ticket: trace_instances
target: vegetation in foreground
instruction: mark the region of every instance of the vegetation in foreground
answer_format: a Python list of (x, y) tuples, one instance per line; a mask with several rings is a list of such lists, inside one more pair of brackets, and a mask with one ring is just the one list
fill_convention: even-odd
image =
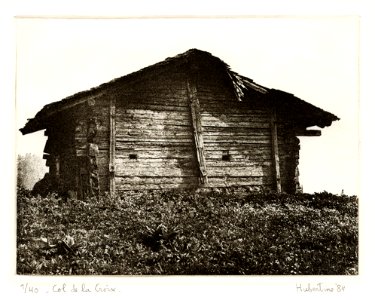
[(284, 274), (358, 274), (358, 199), (354, 196), (339, 196), (326, 193), (287, 195), (268, 193), (252, 193), (245, 190), (219, 190), (203, 193), (184, 191), (129, 193), (115, 198), (105, 197), (83, 201), (71, 199), (65, 201), (53, 194), (45, 198), (32, 196), (22, 188), (18, 190), (17, 245), (17, 274), (67, 274), (94, 275), (113, 274), (119, 275), (142, 274), (205, 274), (227, 275), (242, 274)]

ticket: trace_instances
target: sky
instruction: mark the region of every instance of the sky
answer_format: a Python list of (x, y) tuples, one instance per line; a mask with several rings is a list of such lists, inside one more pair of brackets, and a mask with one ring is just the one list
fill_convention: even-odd
[[(170, 18), (166, 19), (144, 18), (112, 19), (34, 19), (20, 18), (16, 20), (17, 64), (16, 69), (16, 127), (20, 128), (45, 105), (127, 74), (193, 48), (207, 51), (222, 59), (235, 71), (266, 87), (283, 90), (338, 116), (341, 121), (334, 122), (331, 127), (322, 129), (322, 137), (301, 137), (300, 166), (300, 181), (305, 193), (328, 191), (333, 193), (358, 194), (359, 182), (359, 94), (359, 18), (350, 16), (335, 17), (299, 17), (195, 18)], [(45, 140), (43, 131), (23, 136), (17, 131), (17, 154), (34, 153), (42, 157)]]

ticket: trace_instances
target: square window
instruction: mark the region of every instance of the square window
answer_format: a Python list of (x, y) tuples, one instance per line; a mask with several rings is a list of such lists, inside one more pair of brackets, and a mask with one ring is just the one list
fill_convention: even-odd
[(137, 158), (137, 154), (129, 154), (129, 159), (134, 160), (138, 159)]
[(222, 157), (222, 161), (230, 161), (231, 159), (230, 155), (228, 151), (223, 151)]

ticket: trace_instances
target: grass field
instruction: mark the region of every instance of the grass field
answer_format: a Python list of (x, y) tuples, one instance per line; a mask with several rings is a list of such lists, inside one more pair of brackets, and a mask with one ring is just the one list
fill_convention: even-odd
[(24, 190), (18, 190), (17, 209), (17, 274), (55, 274), (90, 275), (114, 274), (119, 275), (146, 274), (220, 274), (224, 275), (247, 274), (287, 275), (298, 274), (328, 274), (343, 275), (358, 274), (358, 199), (354, 196), (339, 196), (326, 193), (288, 195), (268, 193), (252, 193), (242, 189), (232, 189), (207, 192), (177, 191), (138, 193), (129, 193), (113, 198), (105, 197), (83, 201), (69, 199), (65, 201), (55, 195), (44, 198), (31, 196)]

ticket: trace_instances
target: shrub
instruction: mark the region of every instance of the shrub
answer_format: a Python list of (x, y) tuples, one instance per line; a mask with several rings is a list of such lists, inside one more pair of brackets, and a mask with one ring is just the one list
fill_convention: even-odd
[(187, 191), (174, 191), (131, 192), (112, 198), (108, 196), (84, 201), (71, 199), (64, 203), (56, 194), (44, 198), (18, 194), (17, 260), (17, 271), (21, 274), (208, 274), (356, 274), (358, 262), (358, 199), (354, 197), (333, 195), (328, 193), (302, 194), (249, 193), (244, 190), (235, 189), (203, 192)]

